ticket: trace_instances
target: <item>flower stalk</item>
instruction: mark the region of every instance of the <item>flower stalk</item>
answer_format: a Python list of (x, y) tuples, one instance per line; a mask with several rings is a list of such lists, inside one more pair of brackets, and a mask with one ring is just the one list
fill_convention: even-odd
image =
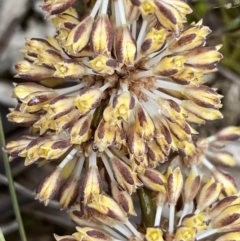
[[(16, 219), (17, 219), (21, 241), (27, 241), (27, 238), (25, 232), (24, 225), (22, 219), (20, 210), (17, 198), (13, 180), (11, 169), (9, 162), (8, 157), (6, 152), (2, 152), (2, 155), (4, 163), (6, 174), (6, 175), (8, 179), (8, 184), (12, 202)], [(1, 112), (0, 113), (0, 146), (5, 146), (5, 139), (4, 134), (2, 121)]]

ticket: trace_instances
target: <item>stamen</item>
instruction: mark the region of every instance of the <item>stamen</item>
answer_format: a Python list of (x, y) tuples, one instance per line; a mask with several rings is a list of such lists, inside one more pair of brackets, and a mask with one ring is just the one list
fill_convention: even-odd
[(172, 90), (181, 92), (183, 88), (181, 85), (173, 83), (166, 81), (160, 80), (156, 80), (155, 85), (156, 86), (160, 88)]
[(102, 3), (103, 2), (106, 0), (97, 0), (94, 6), (93, 7), (92, 11), (91, 11), (90, 15), (92, 18), (96, 18), (95, 17)]
[(106, 14), (107, 13), (108, 5), (109, 0), (104, 0), (102, 1), (101, 14)]
[(182, 220), (188, 213), (188, 212), (190, 205), (189, 203), (185, 203), (184, 206), (183, 210), (182, 211), (181, 216), (179, 221), (178, 226), (180, 226), (182, 222)]
[(108, 82), (105, 84), (100, 88), (102, 92), (103, 91), (106, 90), (110, 85), (111, 87), (111, 83), (109, 82)]
[(129, 164), (129, 159), (124, 155), (126, 154), (122, 152), (115, 149), (114, 148), (114, 153), (122, 160), (126, 163)]
[(112, 169), (110, 166), (109, 162), (104, 154), (102, 154), (101, 157), (102, 160), (109, 176), (111, 181), (115, 181)]
[(59, 89), (55, 90), (60, 94), (58, 95), (70, 94), (78, 92), (78, 91), (86, 85), (86, 83), (81, 83), (79, 84), (71, 87)]
[(109, 158), (113, 158), (114, 156), (111, 151), (107, 148), (106, 147), (105, 152), (109, 157)]
[(127, 241), (127, 239), (122, 236), (115, 231), (111, 228), (105, 225), (103, 225), (102, 228), (114, 237), (118, 239), (113, 239), (117, 241), (118, 240), (119, 240), (122, 241), (120, 240)]
[(157, 99), (157, 96), (151, 92), (146, 89), (142, 88), (140, 88), (141, 93), (142, 92), (151, 98), (155, 100)]
[(194, 165), (191, 165), (191, 168), (193, 172), (197, 175), (199, 175), (200, 174), (198, 169), (196, 165), (192, 164)]
[(150, 77), (155, 75), (152, 73), (152, 70), (148, 70), (146, 71), (142, 71), (135, 73), (134, 74), (133, 78), (136, 79), (144, 77)]
[(96, 152), (92, 152), (92, 153), (89, 159), (89, 167), (94, 166), (96, 166), (97, 162), (96, 164)]
[(120, 223), (116, 223), (113, 227), (116, 229), (122, 234), (126, 237), (129, 238), (133, 235), (132, 234), (128, 228), (122, 224)]
[(145, 36), (146, 31), (148, 23), (148, 22), (145, 18), (142, 23), (141, 27), (137, 40), (137, 47), (138, 55), (140, 51), (141, 45)]
[(174, 101), (178, 104), (181, 105), (182, 103), (182, 101), (176, 98), (171, 96), (172, 95), (169, 95), (157, 90), (154, 90), (153, 93), (162, 98), (169, 99), (173, 100)]
[(155, 218), (154, 227), (159, 226), (160, 226), (161, 219), (162, 213), (163, 206), (162, 208), (162, 206), (158, 206), (157, 209)]
[(120, 17), (118, 9), (118, 3), (116, 0), (114, 3), (114, 10), (115, 16), (116, 26), (117, 28), (120, 24)]
[(199, 240), (209, 236), (217, 233), (218, 231), (218, 229), (212, 229), (210, 230), (204, 231), (196, 235), (196, 240)]
[(128, 87), (126, 83), (122, 83), (120, 84), (123, 91), (128, 91)]
[(209, 136), (207, 139), (208, 142), (211, 142), (216, 140), (216, 138), (213, 134), (213, 136)]
[(121, 24), (124, 25), (126, 24), (125, 9), (124, 10), (123, 0), (117, 0), (118, 6), (118, 10), (120, 14), (120, 16)]
[(80, 177), (80, 176), (82, 169), (85, 159), (84, 155), (83, 157), (82, 155), (78, 160), (77, 166), (75, 170), (74, 176), (76, 177)]
[(172, 204), (170, 204), (169, 217), (169, 233), (172, 234), (174, 230), (174, 226), (175, 214), (175, 206)]
[(202, 164), (208, 168), (210, 170), (211, 170), (215, 169), (214, 165), (211, 164), (206, 158), (202, 157), (201, 160)]
[(77, 151), (78, 150), (75, 149), (71, 150), (71, 151), (64, 159), (59, 165), (59, 168), (64, 168), (65, 165), (74, 158), (74, 154), (75, 155)]
[(167, 43), (166, 45), (160, 52), (160, 54), (146, 62), (145, 65), (148, 69), (149, 68), (154, 65), (158, 63), (159, 63), (159, 62), (162, 58), (163, 57), (171, 53), (166, 49), (167, 47)]
[(127, 222), (125, 224), (132, 232), (136, 237), (140, 239), (141, 237), (141, 235), (136, 229), (129, 221), (128, 219)]
[(137, 22), (135, 19), (132, 24), (132, 29), (131, 30), (133, 38), (136, 39), (137, 33)]

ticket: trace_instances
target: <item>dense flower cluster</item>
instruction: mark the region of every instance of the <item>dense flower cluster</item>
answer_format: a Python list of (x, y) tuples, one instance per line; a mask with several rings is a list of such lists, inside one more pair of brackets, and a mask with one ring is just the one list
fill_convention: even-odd
[[(233, 240), (239, 227), (239, 200), (237, 188), (230, 176), (218, 170), (211, 162), (234, 166), (234, 161), (230, 154), (219, 149), (223, 146), (223, 142), (238, 139), (240, 132), (238, 127), (230, 127), (207, 139), (194, 141), (192, 135), (197, 134), (190, 124), (203, 124), (207, 120), (215, 120), (223, 117), (219, 111), (222, 96), (218, 94), (216, 90), (205, 85), (204, 75), (217, 70), (216, 65), (223, 56), (218, 52), (221, 46), (206, 47), (206, 39), (211, 30), (200, 21), (185, 27), (186, 15), (193, 12), (185, 0), (98, 0), (83, 19), (72, 6), (76, 0), (45, 0), (41, 6), (47, 17), (56, 27), (56, 36), (43, 39), (37, 38), (27, 39), (22, 51), (24, 59), (16, 64), (17, 76), (28, 81), (16, 85), (13, 92), (19, 103), (8, 115), (9, 120), (20, 125), (34, 128), (34, 134), (20, 137), (15, 141), (9, 142), (4, 150), (10, 154), (10, 160), (19, 157), (25, 158), (25, 165), (36, 163), (45, 164), (55, 159), (56, 167), (37, 187), (37, 198), (46, 204), (57, 195), (61, 209), (73, 208), (69, 212), (72, 219), (80, 226), (75, 234), (62, 237), (55, 235), (56, 241), (71, 240), (122, 240), (149, 241), (160, 240), (190, 241), (199, 240), (212, 234), (233, 231), (216, 240)], [(141, 186), (151, 190), (156, 205), (156, 215), (154, 225), (138, 231), (129, 220), (129, 215), (136, 215), (132, 195)], [(202, 164), (210, 169), (213, 177), (203, 177), (200, 170)], [(169, 215), (161, 222), (162, 213), (169, 205)], [(236, 218), (225, 218), (230, 209)], [(176, 206), (182, 202), (182, 209)]]

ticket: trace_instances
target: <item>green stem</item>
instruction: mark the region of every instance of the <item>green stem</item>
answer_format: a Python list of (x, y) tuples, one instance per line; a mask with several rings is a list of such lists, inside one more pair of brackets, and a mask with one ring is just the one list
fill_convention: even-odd
[(140, 202), (141, 209), (142, 215), (142, 223), (145, 228), (149, 227), (153, 227), (154, 225), (156, 210), (156, 208), (153, 202), (153, 199), (151, 195), (151, 191), (143, 187), (144, 188), (138, 189), (137, 190), (138, 195)]
[(4, 235), (3, 234), (1, 228), (0, 229), (0, 241), (5, 241)]
[[(4, 163), (6, 174), (8, 181), (9, 189), (14, 210), (16, 218), (18, 223), (20, 236), (22, 241), (27, 241), (23, 224), (20, 211), (16, 194), (14, 186), (13, 179), (9, 162), (7, 154), (4, 152), (2, 152), (2, 155)], [(5, 139), (3, 129), (1, 113), (0, 111), (0, 146), (3, 147), (5, 146)]]

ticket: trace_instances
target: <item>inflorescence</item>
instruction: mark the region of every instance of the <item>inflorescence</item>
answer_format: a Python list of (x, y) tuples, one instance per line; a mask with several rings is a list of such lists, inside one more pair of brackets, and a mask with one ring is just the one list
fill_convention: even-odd
[[(221, 171), (212, 164), (232, 166), (236, 164), (231, 154), (221, 149), (228, 141), (236, 141), (240, 135), (240, 129), (236, 127), (229, 127), (208, 138), (202, 139), (192, 138), (198, 133), (190, 124), (203, 124), (207, 121), (222, 118), (220, 111), (222, 97), (216, 90), (205, 85), (205, 75), (217, 70), (216, 66), (222, 56), (219, 52), (221, 45), (206, 47), (206, 38), (212, 31), (200, 21), (186, 26), (186, 15), (193, 11), (184, 0), (97, 0), (86, 16), (80, 17), (72, 5), (76, 0), (45, 0), (41, 6), (56, 29), (55, 37), (25, 39), (26, 43), (22, 51), (24, 59), (16, 64), (17, 76), (28, 81), (16, 85), (13, 92), (18, 104), (8, 115), (9, 120), (19, 125), (34, 128), (32, 135), (26, 135), (8, 143), (4, 150), (10, 154), (10, 160), (20, 157), (25, 158), (25, 165), (37, 164), (57, 163), (51, 173), (41, 181), (37, 189), (37, 198), (46, 204), (57, 195), (61, 209), (69, 209), (69, 215), (79, 226), (75, 234), (62, 237), (55, 235), (57, 241), (98, 240), (163, 241), (189, 241), (200, 240), (213, 234), (226, 233), (219, 237), (216, 241), (238, 240), (240, 227), (240, 200), (238, 190), (232, 176)], [(150, 226), (137, 228), (128, 217), (138, 214), (135, 210), (136, 189), (145, 188), (151, 190), (156, 209), (154, 224)], [(201, 169), (205, 166), (211, 171), (209, 176)]]

